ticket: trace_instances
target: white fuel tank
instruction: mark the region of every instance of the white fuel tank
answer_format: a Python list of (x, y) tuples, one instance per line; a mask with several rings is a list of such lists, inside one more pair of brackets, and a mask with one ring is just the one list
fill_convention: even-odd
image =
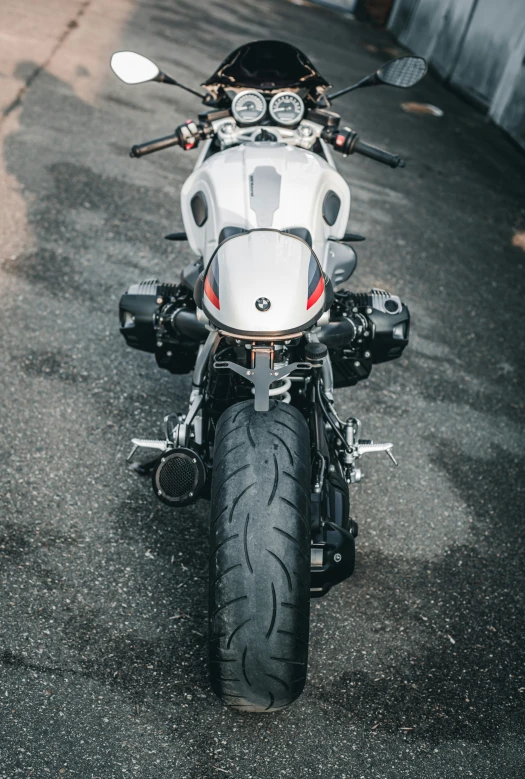
[(261, 142), (242, 144), (215, 154), (196, 167), (182, 188), (181, 199), (183, 222), (192, 250), (207, 262), (217, 247), (221, 233), (226, 228), (235, 227), (247, 230), (258, 228), (271, 228), (283, 231), (300, 228), (307, 230), (311, 237), (313, 249), (325, 271), (327, 261), (328, 247), (327, 240), (331, 237), (341, 238), (346, 230), (350, 208), (350, 190), (339, 173), (319, 155), (300, 148), (279, 143)]

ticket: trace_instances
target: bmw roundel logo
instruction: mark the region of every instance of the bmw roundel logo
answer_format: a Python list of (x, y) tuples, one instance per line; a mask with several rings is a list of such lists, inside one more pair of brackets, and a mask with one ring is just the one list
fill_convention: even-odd
[(262, 312), (265, 312), (269, 310), (271, 306), (271, 303), (269, 299), (265, 297), (261, 297), (256, 300), (255, 305), (258, 310)]

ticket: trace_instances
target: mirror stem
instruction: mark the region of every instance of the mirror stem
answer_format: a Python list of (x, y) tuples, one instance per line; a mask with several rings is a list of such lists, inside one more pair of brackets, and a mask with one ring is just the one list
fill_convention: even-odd
[(195, 90), (182, 84), (174, 79), (170, 76), (166, 74), (161, 71), (158, 76), (153, 80), (160, 82), (169, 84), (177, 86), (203, 99), (207, 96)]
[(331, 94), (325, 96), (330, 100), (332, 100), (356, 89), (368, 86), (374, 85), (377, 83), (376, 74), (374, 74), (364, 78), (358, 82), (350, 86)]

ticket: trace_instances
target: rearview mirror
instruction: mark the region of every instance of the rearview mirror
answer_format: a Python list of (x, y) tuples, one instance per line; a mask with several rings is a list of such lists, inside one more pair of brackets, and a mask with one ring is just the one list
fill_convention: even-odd
[(420, 57), (406, 56), (391, 60), (380, 67), (375, 74), (378, 81), (384, 84), (400, 88), (408, 88), (414, 85), (421, 80), (427, 71), (427, 65), (425, 59)]
[(112, 54), (110, 64), (113, 71), (125, 84), (136, 84), (156, 80), (160, 74), (160, 71), (156, 64), (144, 56), (132, 51), (122, 51)]
[(331, 101), (345, 94), (361, 88), (377, 85), (384, 84), (401, 88), (409, 88), (421, 80), (427, 71), (427, 64), (424, 58), (413, 56), (404, 56), (390, 61), (381, 66), (376, 72), (364, 78), (350, 86), (333, 93), (323, 96)]

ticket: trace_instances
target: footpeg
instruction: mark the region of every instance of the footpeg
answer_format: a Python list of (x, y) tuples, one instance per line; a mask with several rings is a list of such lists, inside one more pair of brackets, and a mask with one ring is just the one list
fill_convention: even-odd
[(357, 444), (356, 456), (359, 457), (366, 453), (377, 452), (385, 452), (395, 465), (398, 466), (398, 463), (391, 451), (393, 447), (393, 443), (374, 443), (371, 441), (365, 441), (360, 439)]
[(359, 436), (361, 429), (361, 424), (359, 420), (355, 418), (348, 418), (343, 425), (346, 446), (341, 455), (341, 463), (345, 469), (345, 479), (347, 483), (357, 483), (361, 481), (362, 475), (360, 468), (356, 468), (356, 461), (366, 453), (385, 452), (396, 467), (398, 463), (392, 452), (393, 443), (375, 443), (371, 440), (361, 439)]
[(166, 451), (170, 446), (170, 442), (158, 440), (146, 439), (133, 438), (132, 441), (133, 446), (127, 458), (128, 463), (129, 462), (139, 447), (140, 448), (153, 449), (157, 449), (162, 451)]

